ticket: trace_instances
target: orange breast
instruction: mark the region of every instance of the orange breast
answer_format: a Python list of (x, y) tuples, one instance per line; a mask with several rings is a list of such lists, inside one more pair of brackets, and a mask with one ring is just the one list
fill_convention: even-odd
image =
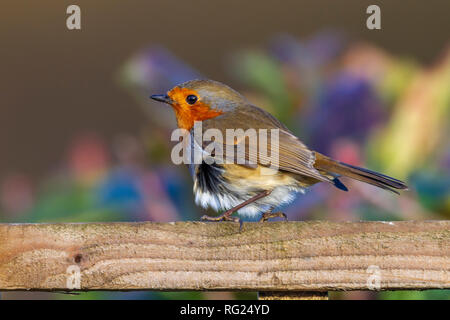
[(194, 121), (202, 121), (208, 119), (213, 118), (223, 113), (222, 111), (217, 110), (213, 109), (209, 106), (204, 103), (200, 99), (193, 105), (188, 104), (186, 101), (186, 97), (191, 94), (199, 96), (196, 91), (185, 88), (176, 87), (167, 93), (171, 99), (175, 102), (172, 106), (174, 108), (175, 114), (177, 119), (178, 127), (183, 129), (190, 130), (194, 125)]

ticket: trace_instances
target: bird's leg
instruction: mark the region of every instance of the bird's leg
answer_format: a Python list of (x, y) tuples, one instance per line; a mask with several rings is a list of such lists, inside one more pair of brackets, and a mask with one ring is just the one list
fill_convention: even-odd
[(232, 208), (228, 210), (221, 215), (216, 217), (212, 217), (207, 215), (202, 216), (200, 220), (215, 221), (222, 221), (220, 220), (239, 222), (240, 224), (240, 229), (242, 229), (242, 222), (240, 218), (236, 217), (230, 217), (233, 213), (249, 204), (254, 202), (264, 197), (268, 196), (271, 192), (271, 190), (267, 190), (260, 193), (251, 198)]
[(266, 212), (262, 214), (261, 219), (260, 218), (259, 222), (264, 222), (271, 218), (279, 217), (285, 219), (285, 221), (288, 221), (286, 214), (282, 212), (273, 212), (274, 207), (273, 207), (267, 211)]

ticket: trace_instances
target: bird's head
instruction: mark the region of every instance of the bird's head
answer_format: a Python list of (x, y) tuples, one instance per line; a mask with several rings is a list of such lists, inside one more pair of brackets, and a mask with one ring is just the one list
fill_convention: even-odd
[(222, 83), (210, 80), (192, 80), (178, 85), (173, 88), (165, 94), (161, 95), (151, 95), (152, 99), (169, 104), (173, 107), (177, 119), (178, 127), (189, 130), (193, 127), (195, 121), (201, 121), (217, 117), (226, 112), (232, 111), (237, 105), (248, 102), (241, 94)]

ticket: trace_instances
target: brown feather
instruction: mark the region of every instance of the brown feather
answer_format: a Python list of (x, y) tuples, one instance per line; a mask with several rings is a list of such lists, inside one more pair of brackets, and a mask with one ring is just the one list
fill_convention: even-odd
[[(224, 140), (226, 136), (226, 129), (241, 129), (246, 130), (252, 128), (257, 130), (262, 129), (279, 129), (279, 151), (275, 148), (271, 149), (270, 140), (269, 138), (267, 149), (275, 152), (279, 152), (279, 170), (288, 172), (306, 177), (313, 178), (317, 181), (332, 182), (331, 178), (323, 175), (313, 166), (315, 158), (314, 152), (310, 150), (282, 124), (275, 118), (267, 112), (252, 105), (248, 104), (238, 106), (231, 112), (225, 113), (217, 117), (203, 121), (202, 126), (203, 131), (212, 128), (219, 129), (223, 135)], [(261, 159), (257, 149), (249, 147), (245, 140), (246, 146), (246, 160), (251, 159), (257, 159), (257, 163), (261, 165), (261, 160), (267, 160), (263, 162), (268, 163), (267, 159)], [(216, 144), (222, 142), (224, 147), (225, 158), (231, 155), (225, 154), (226, 146), (226, 141), (219, 141), (215, 140)], [(203, 142), (198, 141), (199, 145)], [(205, 147), (204, 141), (202, 146)]]
[(315, 151), (316, 162), (315, 160), (314, 166), (317, 170), (332, 174), (348, 177), (356, 180), (361, 181), (398, 194), (398, 192), (394, 189), (407, 189), (408, 187), (404, 182), (371, 170), (354, 166), (334, 160)]

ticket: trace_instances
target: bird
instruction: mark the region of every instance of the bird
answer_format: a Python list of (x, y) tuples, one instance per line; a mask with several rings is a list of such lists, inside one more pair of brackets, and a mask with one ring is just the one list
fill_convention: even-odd
[[(277, 151), (278, 161), (276, 169), (269, 166), (257, 150), (249, 145), (249, 139), (241, 139), (241, 141), (220, 139), (213, 142), (223, 146), (224, 150), (228, 147), (236, 148), (238, 143), (244, 143), (245, 160), (254, 159), (253, 164), (249, 161), (233, 162), (214, 162), (202, 160), (188, 164), (193, 180), (193, 190), (196, 204), (204, 208), (210, 208), (224, 213), (217, 216), (204, 216), (200, 219), (210, 221), (232, 221), (239, 222), (242, 230), (242, 218), (256, 218), (260, 217), (259, 221), (266, 221), (271, 218), (280, 217), (287, 219), (285, 213), (273, 211), (278, 207), (292, 202), (298, 194), (303, 193), (314, 184), (324, 182), (344, 191), (349, 189), (341, 182), (340, 177), (345, 177), (363, 182), (394, 193), (399, 194), (398, 190), (408, 190), (407, 186), (404, 182), (377, 172), (338, 161), (309, 148), (283, 124), (267, 111), (252, 104), (241, 94), (225, 84), (207, 79), (195, 79), (177, 85), (164, 94), (155, 94), (150, 96), (151, 99), (170, 105), (174, 110), (178, 128), (186, 131), (191, 139), (190, 146), (213, 158), (215, 154), (208, 154), (206, 144), (194, 136), (195, 124), (201, 122), (201, 130), (215, 129), (224, 134), (230, 129), (278, 130)], [(236, 212), (238, 217), (231, 215)]]

